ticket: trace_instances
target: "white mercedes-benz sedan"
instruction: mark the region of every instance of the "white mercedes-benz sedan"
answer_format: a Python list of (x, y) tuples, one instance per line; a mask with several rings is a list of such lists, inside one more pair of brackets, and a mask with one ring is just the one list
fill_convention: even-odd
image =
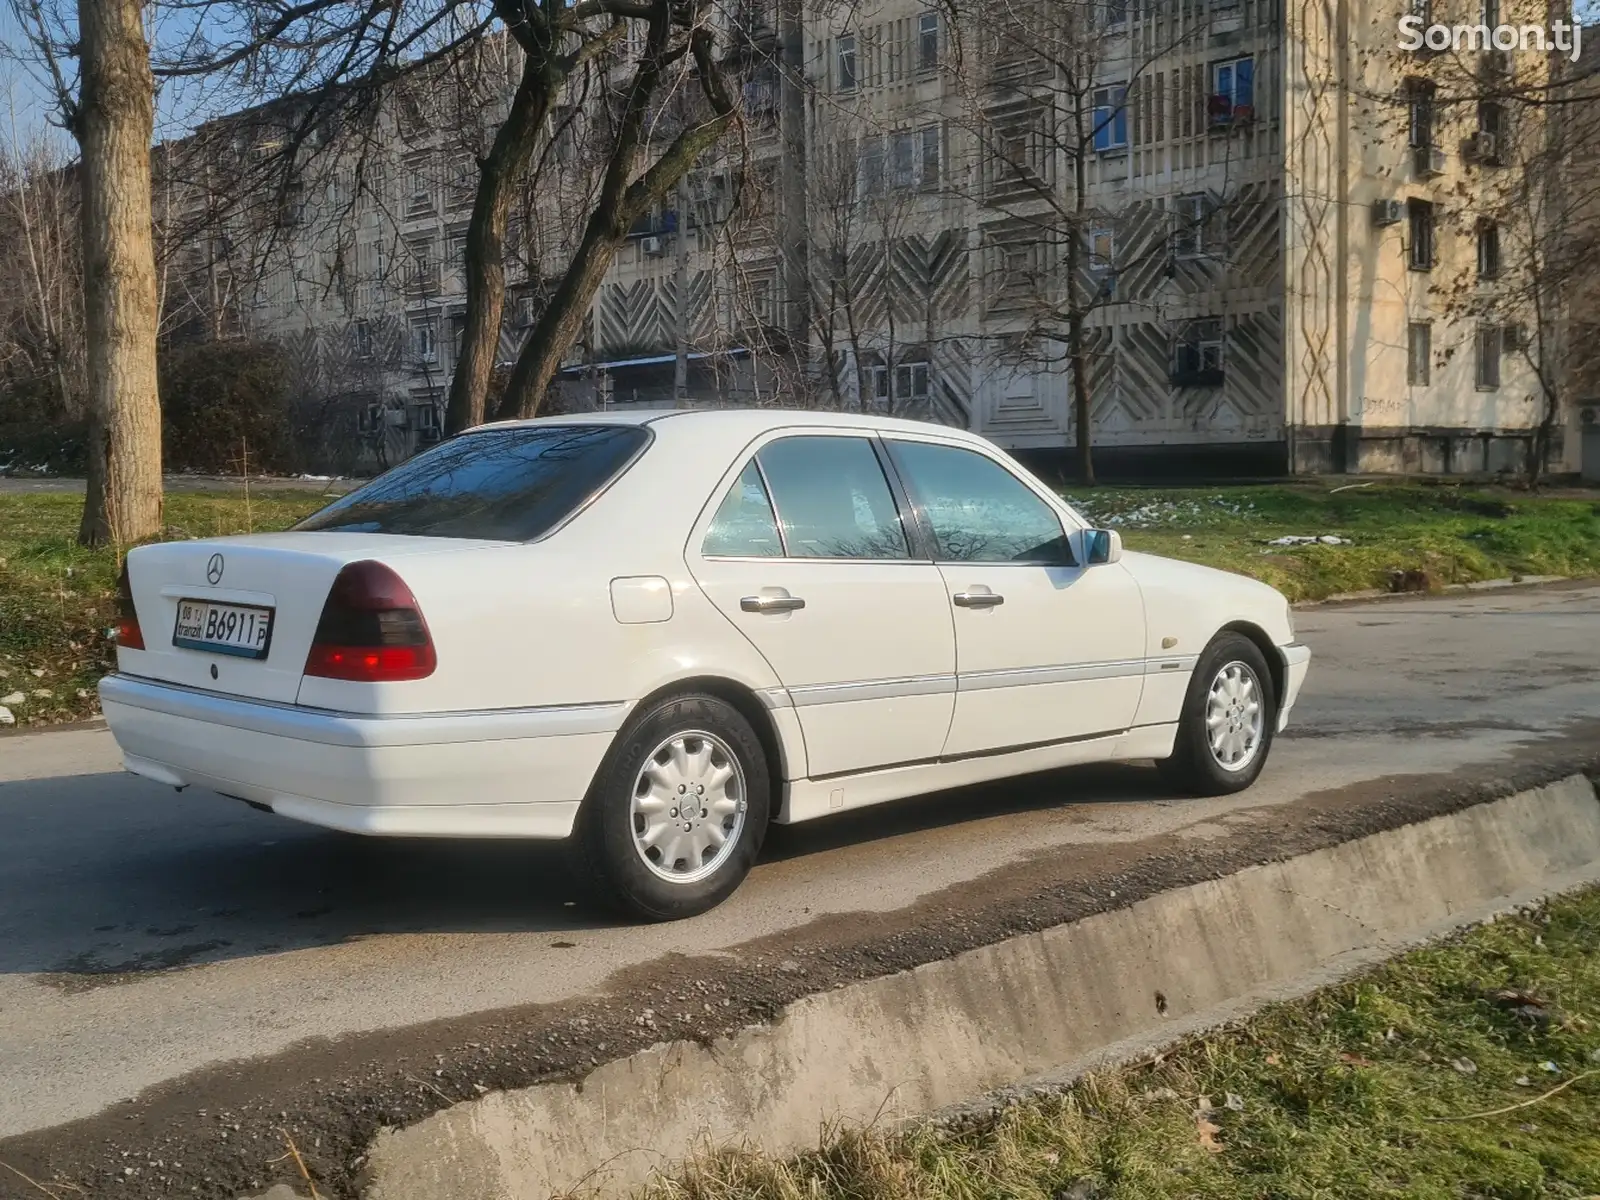
[(281, 533), (151, 544), (130, 551), (123, 576), (117, 671), (101, 682), (103, 709), (131, 772), (176, 787), (199, 786), (297, 820), (364, 835), (565, 838), (606, 897), (640, 918), (669, 919), (701, 912), (727, 898), (754, 864), (769, 822), (799, 822), (929, 791), (1097, 760), (1155, 760), (1175, 790), (1212, 795), (1249, 787), (1286, 722), (1309, 665), (1282, 594), (1246, 577), (1123, 550), (1117, 532), (1095, 528), (1005, 454), (975, 435), (911, 421), (784, 410), (566, 415), (480, 427), (420, 454)]

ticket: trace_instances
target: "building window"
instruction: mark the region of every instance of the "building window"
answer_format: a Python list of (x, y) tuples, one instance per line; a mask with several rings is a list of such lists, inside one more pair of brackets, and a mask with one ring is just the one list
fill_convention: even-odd
[(1410, 80), (1407, 86), (1409, 97), (1408, 111), (1409, 125), (1409, 145), (1414, 148), (1424, 148), (1433, 145), (1434, 109), (1435, 89), (1433, 83), (1423, 80)]
[(1209, 116), (1215, 121), (1224, 118), (1230, 121), (1239, 114), (1235, 111), (1241, 108), (1253, 111), (1253, 58), (1245, 57), (1230, 61), (1214, 64), (1212, 68), (1212, 98), (1209, 109)]
[(1487, 325), (1478, 327), (1476, 335), (1476, 386), (1483, 390), (1494, 390), (1500, 386), (1501, 376), (1502, 330), (1499, 326)]
[(1407, 204), (1409, 235), (1408, 264), (1411, 270), (1431, 270), (1435, 264), (1435, 226), (1434, 205), (1429, 201), (1418, 199), (1409, 199)]
[(857, 67), (857, 43), (856, 34), (841, 34), (836, 41), (836, 74), (837, 90), (841, 92), (854, 91), (858, 86)]
[(1089, 266), (1091, 271), (1101, 274), (1111, 271), (1114, 265), (1115, 247), (1114, 232), (1108, 228), (1095, 228), (1090, 231), (1089, 242)]
[(774, 280), (768, 276), (751, 280), (750, 306), (752, 315), (757, 323), (768, 326), (774, 324), (775, 307), (774, 302)]
[(939, 15), (935, 12), (924, 12), (918, 16), (918, 52), (917, 63), (919, 71), (931, 71), (937, 68), (939, 61)]
[(1212, 207), (1208, 196), (1202, 193), (1178, 196), (1174, 202), (1173, 252), (1177, 258), (1196, 258), (1205, 253), (1207, 249), (1206, 228)]
[(1127, 23), (1128, 15), (1128, 0), (1106, 0), (1104, 12), (1105, 25), (1110, 28), (1123, 26)]
[(358, 431), (365, 433), (370, 433), (379, 429), (383, 421), (383, 407), (380, 403), (370, 402), (362, 405), (357, 413), (358, 425)]
[(920, 130), (920, 152), (921, 186), (925, 189), (935, 188), (939, 185), (941, 172), (942, 145), (941, 128), (937, 125), (929, 125)]
[(926, 399), (929, 394), (929, 365), (925, 362), (901, 363), (895, 369), (895, 395), (898, 400), (911, 400)]
[(1413, 322), (1408, 325), (1408, 361), (1407, 368), (1408, 384), (1412, 386), (1428, 386), (1431, 381), (1431, 322)]
[(1220, 386), (1224, 380), (1224, 345), (1222, 321), (1217, 318), (1203, 318), (1190, 321), (1185, 325), (1174, 348), (1172, 382), (1178, 386)]
[(437, 326), (431, 318), (414, 322), (411, 327), (412, 346), (414, 359), (418, 365), (428, 366), (437, 363)]
[(1093, 93), (1094, 118), (1093, 135), (1093, 145), (1095, 150), (1102, 153), (1124, 150), (1128, 147), (1128, 131), (1125, 86), (1119, 84), (1095, 89)]
[(881, 138), (873, 136), (866, 139), (861, 145), (858, 174), (858, 191), (863, 198), (881, 194), (884, 190), (885, 176), (884, 146)]
[(353, 329), (354, 350), (358, 359), (366, 360), (373, 358), (373, 341), (370, 323), (365, 319), (359, 319), (354, 322)]
[(908, 190), (914, 187), (917, 167), (917, 148), (915, 134), (910, 131), (891, 133), (889, 160), (890, 186), (897, 190)]
[(1501, 274), (1502, 264), (1501, 259), (1500, 232), (1497, 224), (1491, 221), (1484, 221), (1479, 223), (1477, 231), (1477, 267), (1479, 277), (1483, 279), (1495, 279)]

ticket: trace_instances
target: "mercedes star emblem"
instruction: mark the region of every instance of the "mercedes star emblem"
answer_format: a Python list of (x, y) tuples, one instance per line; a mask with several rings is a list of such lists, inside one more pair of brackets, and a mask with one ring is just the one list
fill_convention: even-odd
[(212, 585), (217, 585), (222, 578), (224, 570), (224, 559), (220, 553), (214, 553), (209, 559), (206, 570), (207, 581)]

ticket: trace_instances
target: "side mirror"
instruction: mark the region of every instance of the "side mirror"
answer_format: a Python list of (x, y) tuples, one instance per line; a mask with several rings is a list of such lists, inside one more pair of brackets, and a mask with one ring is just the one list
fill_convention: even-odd
[(1103, 529), (1089, 529), (1083, 533), (1086, 565), (1100, 565), (1118, 562), (1122, 555), (1122, 541), (1119, 533), (1115, 530)]

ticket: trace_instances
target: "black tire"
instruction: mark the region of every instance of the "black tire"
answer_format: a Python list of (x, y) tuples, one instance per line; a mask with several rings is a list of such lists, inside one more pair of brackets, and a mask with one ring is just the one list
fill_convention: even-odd
[[(714, 908), (735, 891), (756, 861), (768, 824), (771, 790), (770, 769), (760, 740), (747, 718), (721, 698), (699, 693), (671, 696), (651, 703), (630, 722), (610, 748), (581, 810), (575, 841), (582, 872), (597, 902), (631, 917), (656, 922), (686, 918)], [(649, 817), (634, 812), (635, 792), (648, 758), (686, 734), (684, 745), (698, 757), (701, 746), (718, 772), (729, 758), (738, 766), (731, 781), (743, 780), (735, 800), (737, 821), (705, 810), (689, 812), (661, 824), (668, 845), (692, 853), (695, 841), (711, 835), (704, 827), (715, 823), (732, 847), (707, 848), (708, 860), (697, 864), (682, 855), (665, 865), (658, 845), (642, 849), (636, 840), (636, 821), (644, 831)], [(677, 841), (677, 819), (693, 819), (694, 827), (682, 842)], [(670, 751), (658, 768), (675, 770)], [(662, 871), (685, 876), (681, 879), (663, 877)], [(655, 853), (654, 867), (645, 855)]]
[[(1184, 700), (1173, 755), (1156, 763), (1164, 779), (1175, 791), (1196, 796), (1218, 796), (1242, 791), (1253, 784), (1268, 760), (1277, 721), (1277, 699), (1273, 678), (1260, 648), (1251, 640), (1240, 633), (1226, 632), (1219, 634), (1199, 657)], [(1212, 747), (1208, 724), (1208, 710), (1212, 686), (1226, 669), (1245, 667), (1260, 692), (1261, 730), (1248, 759), (1231, 768), (1223, 763)]]

